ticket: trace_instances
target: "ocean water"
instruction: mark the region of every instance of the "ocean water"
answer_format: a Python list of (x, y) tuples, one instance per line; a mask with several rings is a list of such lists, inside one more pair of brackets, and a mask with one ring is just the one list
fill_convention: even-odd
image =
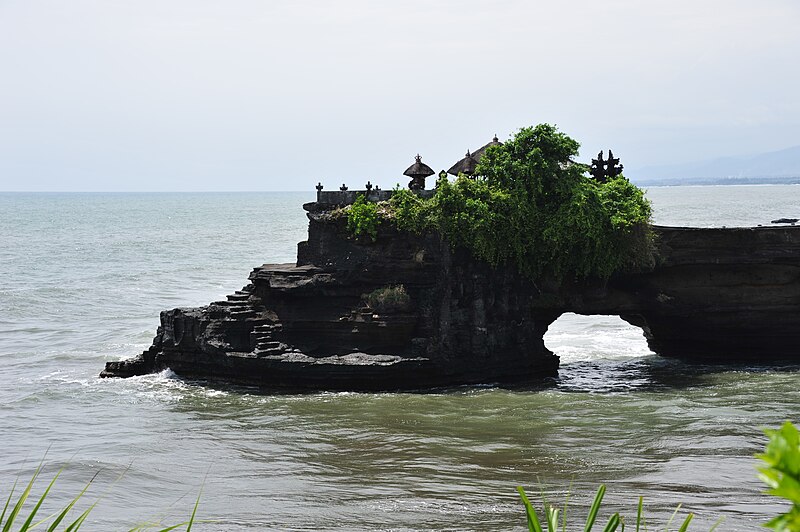
[[(564, 316), (553, 325), (544, 340), (563, 360), (558, 380), (545, 389), (505, 390), (490, 385), (439, 390), (430, 393), (266, 395), (255, 389), (204, 385), (167, 372), (124, 380), (97, 378), (105, 362), (135, 355), (151, 343), (161, 309), (207, 304), (243, 286), (252, 267), (267, 262), (292, 262), (308, 227), (301, 204), (314, 198), (308, 193), (154, 194), (0, 194), (0, 496), (5, 497), (16, 478), (27, 480), (43, 457), (45, 478), (64, 468), (47, 509), (55, 510), (92, 480), (85, 505), (100, 499), (84, 530), (124, 530), (146, 522), (176, 523), (187, 518), (200, 491), (199, 530), (223, 531), (366, 530), (525, 530), (524, 513), (514, 487), (524, 485), (539, 503), (542, 490), (551, 502), (561, 502), (569, 490), (572, 515), (582, 514), (599, 482), (606, 482), (608, 508), (632, 516), (641, 494), (652, 525), (664, 525), (678, 503), (695, 514), (698, 531), (724, 517), (720, 530), (752, 530), (784, 506), (763, 494), (753, 457), (766, 441), (760, 429), (798, 418), (800, 399), (798, 366), (694, 366), (650, 354), (640, 330), (612, 316)], [(800, 217), (800, 186), (651, 187), (656, 222), (664, 225), (729, 226), (767, 224), (776, 217)]]

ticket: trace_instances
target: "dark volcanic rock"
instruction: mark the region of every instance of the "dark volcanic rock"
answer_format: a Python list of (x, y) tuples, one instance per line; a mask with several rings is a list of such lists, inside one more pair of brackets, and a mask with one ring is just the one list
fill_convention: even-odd
[[(520, 277), (513, 268), (493, 268), (462, 250), (453, 250), (435, 235), (415, 236), (383, 226), (376, 242), (358, 242), (347, 237), (342, 220), (332, 218), (326, 208), (314, 203), (305, 206), (310, 220), (308, 241), (298, 244), (298, 264), (264, 265), (252, 271), (249, 284), (225, 300), (201, 308), (164, 311), (153, 345), (133, 360), (108, 363), (101, 377), (126, 377), (168, 368), (184, 376), (251, 384), (277, 390), (367, 390), (422, 389), (441, 385), (524, 381), (556, 374), (559, 359), (544, 346), (543, 337), (549, 325), (563, 313), (615, 314), (643, 329), (653, 351), (666, 356), (721, 362), (744, 359), (797, 358), (800, 297), (800, 227), (697, 229), (656, 227), (659, 261), (652, 271), (570, 283), (532, 282)], [(403, 285), (410, 301), (403, 309), (379, 312), (366, 305), (364, 296), (380, 288)]]

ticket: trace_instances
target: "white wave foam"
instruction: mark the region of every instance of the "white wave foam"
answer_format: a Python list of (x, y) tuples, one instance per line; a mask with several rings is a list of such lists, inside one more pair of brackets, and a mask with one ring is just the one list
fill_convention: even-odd
[(628, 323), (616, 316), (584, 316), (568, 313), (563, 315), (551, 325), (544, 338), (547, 347), (561, 357), (562, 363), (595, 360), (615, 360), (637, 358), (652, 354), (646, 343), (642, 330)]

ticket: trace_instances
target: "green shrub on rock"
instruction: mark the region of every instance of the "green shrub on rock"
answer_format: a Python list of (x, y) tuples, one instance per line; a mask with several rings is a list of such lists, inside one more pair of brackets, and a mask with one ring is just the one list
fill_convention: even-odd
[(418, 195), (410, 190), (400, 188), (398, 185), (389, 201), (390, 212), (394, 222), (399, 229), (417, 234), (419, 234), (430, 228), (431, 202), (423, 199)]
[(363, 237), (368, 237), (374, 242), (377, 238), (378, 225), (381, 223), (381, 218), (378, 212), (377, 204), (369, 202), (365, 199), (364, 195), (359, 195), (356, 200), (349, 208), (347, 212), (347, 228), (356, 238)]
[(586, 176), (587, 166), (573, 161), (578, 154), (579, 144), (549, 124), (542, 124), (535, 127), (523, 128), (506, 144), (489, 147), (480, 161), (474, 177), (461, 176), (451, 183), (446, 177), (438, 180), (436, 194), (427, 201), (408, 191), (397, 191), (389, 203), (394, 221), (400, 229), (414, 232), (437, 231), (454, 246), (464, 246), (476, 256), (494, 265), (509, 263), (531, 279), (550, 274), (556, 278), (597, 276), (606, 277), (619, 270), (650, 267), (653, 262), (653, 248), (650, 227), (651, 208), (642, 191), (622, 176), (600, 183)]
[(363, 296), (365, 303), (372, 309), (378, 312), (383, 312), (398, 311), (407, 309), (410, 303), (410, 297), (402, 284), (395, 286), (389, 286), (377, 289)]

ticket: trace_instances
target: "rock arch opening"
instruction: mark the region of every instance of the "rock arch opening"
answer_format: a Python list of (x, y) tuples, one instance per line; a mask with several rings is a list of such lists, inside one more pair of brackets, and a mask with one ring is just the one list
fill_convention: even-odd
[(558, 386), (563, 390), (581, 392), (623, 392), (649, 386), (652, 381), (652, 365), (654, 352), (649, 348), (642, 328), (631, 324), (616, 315), (582, 315), (571, 313), (564, 313), (549, 326), (544, 338), (546, 347), (560, 357)]
[(629, 323), (616, 315), (583, 315), (567, 312), (550, 324), (544, 336), (544, 341), (547, 348), (561, 357), (561, 364), (590, 360), (621, 360), (641, 357), (655, 354), (648, 346), (643, 329)]

